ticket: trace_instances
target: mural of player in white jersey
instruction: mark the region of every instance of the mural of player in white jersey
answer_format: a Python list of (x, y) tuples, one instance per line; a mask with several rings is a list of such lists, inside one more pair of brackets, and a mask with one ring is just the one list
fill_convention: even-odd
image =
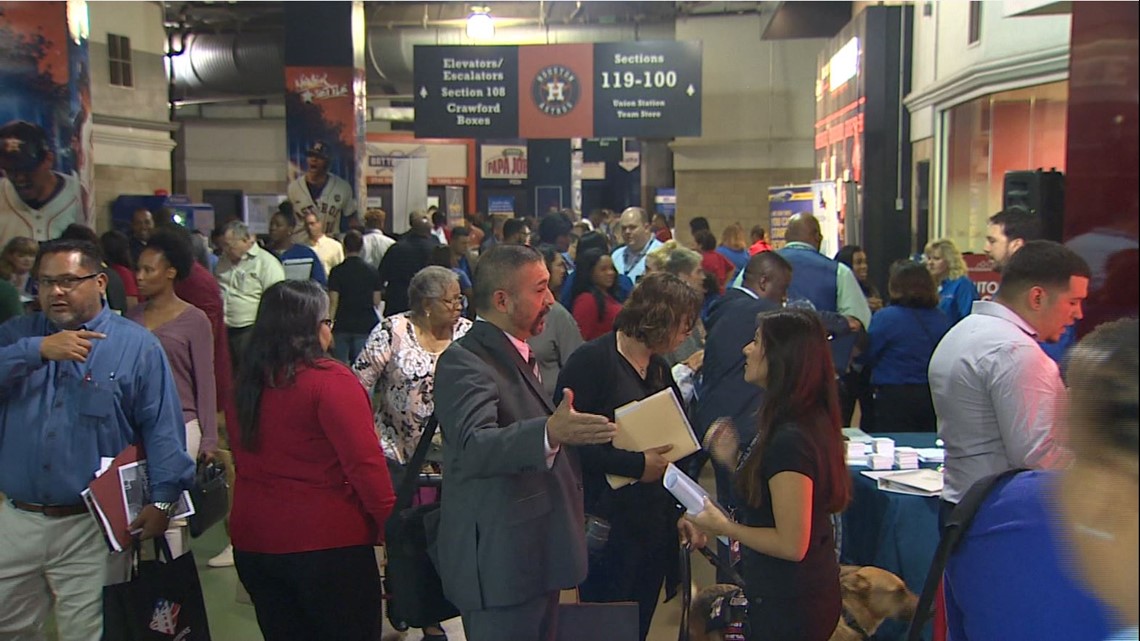
[(91, 225), (83, 210), (83, 196), (79, 182), (76, 178), (53, 171), (55, 155), (42, 128), (26, 121), (12, 121), (0, 128), (0, 167), (5, 175), (0, 181), (0, 247), (13, 237), (26, 236), (42, 242), (58, 237), (67, 226), (73, 223)]
[(305, 227), (302, 223), (305, 215), (312, 212), (318, 215), (324, 224), (326, 234), (333, 235), (342, 232), (342, 220), (357, 219), (358, 214), (352, 186), (345, 180), (329, 172), (329, 151), (325, 142), (317, 141), (307, 151), (307, 172), (288, 185), (287, 196), (293, 204), (297, 219), (295, 239), (299, 243), (305, 240)]

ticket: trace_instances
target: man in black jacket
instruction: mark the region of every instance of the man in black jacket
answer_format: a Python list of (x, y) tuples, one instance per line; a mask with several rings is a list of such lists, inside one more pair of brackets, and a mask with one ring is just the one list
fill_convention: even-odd
[[(751, 257), (745, 269), (741, 285), (730, 289), (711, 309), (706, 325), (708, 337), (705, 347), (701, 389), (702, 393), (696, 403), (695, 428), (702, 441), (712, 422), (724, 418), (732, 421), (742, 448), (751, 442), (757, 431), (758, 410), (763, 400), (764, 390), (744, 380), (744, 347), (755, 338), (758, 314), (780, 308), (784, 303), (793, 270), (788, 261), (775, 252), (762, 252)], [(718, 502), (727, 509), (732, 507), (730, 487), (732, 471), (714, 463)]]
[(410, 230), (388, 249), (380, 263), (379, 270), (380, 279), (384, 286), (384, 315), (389, 316), (407, 311), (409, 307), (408, 288), (413, 277), (416, 273), (431, 263), (432, 250), (441, 243), (432, 233), (433, 226), (431, 220), (424, 211), (416, 211), (409, 214), (409, 224)]

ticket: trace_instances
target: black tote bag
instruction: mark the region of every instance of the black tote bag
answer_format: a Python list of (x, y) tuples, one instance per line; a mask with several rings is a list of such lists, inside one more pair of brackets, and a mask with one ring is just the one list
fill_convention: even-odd
[(176, 559), (171, 559), (171, 552), (164, 537), (154, 538), (155, 560), (140, 561), (140, 547), (136, 541), (132, 551), (132, 576), (130, 581), (104, 587), (103, 595), (104, 609), (103, 641), (211, 641), (202, 591), (193, 555), (189, 551)]
[(411, 507), (412, 496), (417, 487), (417, 480), (438, 424), (433, 414), (429, 419), (416, 450), (409, 464), (398, 492), (394, 511), (385, 524), (385, 546), (387, 557), (384, 580), (387, 596), (387, 617), (396, 629), (403, 630), (410, 626), (419, 628), (458, 616), (458, 609), (445, 598), (438, 573), (427, 552), (428, 538), (425, 521), (435, 516), (440, 507), (438, 503)]

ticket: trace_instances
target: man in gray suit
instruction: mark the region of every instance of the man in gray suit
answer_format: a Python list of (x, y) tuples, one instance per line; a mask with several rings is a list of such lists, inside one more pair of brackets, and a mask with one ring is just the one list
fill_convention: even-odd
[(535, 361), (525, 340), (541, 332), (554, 299), (547, 286), (550, 278), (541, 255), (530, 247), (500, 244), (487, 251), (479, 260), (475, 272), (474, 303), (479, 318), (469, 332), (440, 355), (435, 374), (435, 409), (443, 435), (444, 486), (435, 552), (445, 594), (460, 609), (468, 641), (554, 641), (559, 591), (580, 584), (587, 572), (581, 475), (576, 453), (569, 446), (610, 442), (617, 428), (605, 417), (574, 412), (570, 390), (556, 409), (543, 390)]

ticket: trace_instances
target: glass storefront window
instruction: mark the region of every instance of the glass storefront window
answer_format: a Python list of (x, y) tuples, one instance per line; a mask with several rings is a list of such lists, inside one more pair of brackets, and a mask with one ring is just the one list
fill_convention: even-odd
[(944, 197), (943, 235), (950, 238), (964, 251), (983, 252), (987, 218), (1001, 209), (1003, 179), (1006, 172), (1039, 168), (1064, 172), (1068, 91), (1067, 80), (1027, 88), (991, 94), (956, 106), (943, 113), (946, 133), (945, 159), (946, 175)]

